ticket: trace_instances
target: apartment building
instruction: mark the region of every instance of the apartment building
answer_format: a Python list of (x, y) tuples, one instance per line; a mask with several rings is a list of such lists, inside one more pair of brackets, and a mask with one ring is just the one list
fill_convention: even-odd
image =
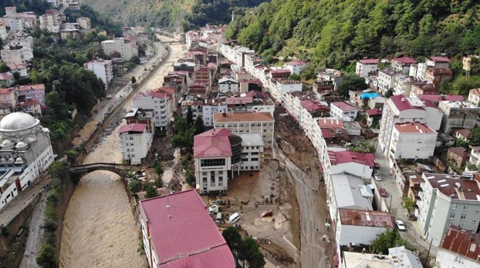
[(146, 130), (148, 125), (135, 123), (133, 124), (123, 125), (119, 130), (120, 142), (120, 146), (122, 154), (122, 160), (131, 164), (145, 164), (146, 160), (151, 144), (153, 140), (153, 133)]
[(7, 88), (9, 89), (0, 88), (0, 103), (1, 103), (11, 108), (12, 108), (16, 107), (17, 101), (16, 90), (15, 92), (14, 88)]
[(268, 112), (255, 112), (253, 113), (218, 113), (213, 115), (214, 128), (225, 128), (231, 130), (235, 134), (260, 134), (262, 137), (266, 148), (270, 148), (273, 146), (274, 138), (274, 125), (275, 121), (272, 115)]
[(96, 76), (102, 80), (105, 86), (105, 88), (108, 88), (108, 86), (113, 78), (112, 61), (110, 60), (106, 60), (97, 58), (97, 59), (92, 60), (84, 64), (84, 68), (88, 70), (91, 70)]
[(10, 27), (10, 32), (13, 33), (19, 33), (24, 32), (28, 29), (32, 29), (36, 23), (37, 19), (36, 18), (36, 14), (31, 11), (27, 11), (29, 12), (14, 13), (16, 14), (7, 15), (8, 24)]
[(76, 22), (79, 24), (80, 28), (84, 29), (86, 30), (91, 29), (91, 19), (88, 17), (81, 17), (77, 18)]
[(134, 124), (145, 124), (146, 126), (146, 131), (151, 133), (155, 133), (155, 128), (153, 119), (154, 117), (154, 112), (153, 110), (149, 110), (136, 108), (132, 108), (125, 116), (124, 118), (126, 122), (127, 125)]
[(347, 102), (334, 102), (330, 103), (330, 115), (333, 117), (340, 118), (346, 121), (354, 121), (357, 116), (358, 112), (358, 108), (351, 104)]
[(338, 88), (346, 78), (345, 74), (341, 71), (334, 69), (324, 69), (326, 70), (320, 71), (317, 75), (317, 80), (315, 81), (322, 82), (331, 82), (333, 85), (335, 91), (339, 89)]
[(420, 184), (421, 189), (420, 198), (417, 202), (418, 210), (418, 225), (427, 240), (432, 240), (433, 246), (439, 246), (449, 226), (454, 225), (464, 229), (476, 232), (478, 230), (480, 221), (480, 192), (479, 181), (474, 179), (463, 179), (447, 174), (443, 174), (423, 173), (422, 177), (424, 181)]
[(356, 74), (361, 77), (368, 77), (370, 73), (376, 72), (378, 69), (379, 60), (377, 59), (361, 59), (363, 60), (359, 60), (356, 64)]
[(456, 268), (461, 267), (476, 268), (480, 268), (480, 234), (474, 231), (470, 231), (460, 228), (457, 226), (452, 225), (448, 229), (439, 248), (435, 261), (435, 266), (443, 268)]
[(388, 159), (393, 167), (393, 161), (397, 159), (407, 159), (411, 160), (424, 159), (428, 159), (433, 156), (436, 145), (437, 133), (426, 125), (416, 122), (412, 122), (408, 123), (396, 123), (392, 135), (392, 139), (390, 142), (390, 156)]
[(47, 9), (44, 15), (39, 16), (39, 22), (40, 28), (53, 33), (59, 33), (60, 31), (62, 21), (59, 13), (60, 12), (55, 9)]
[(452, 128), (471, 129), (475, 127), (477, 117), (480, 112), (480, 108), (473, 104), (468, 102), (458, 101), (440, 101), (438, 107), (443, 113), (442, 128), (443, 132), (447, 134), (451, 132)]
[(408, 57), (399, 57), (401, 58), (396, 58), (391, 60), (391, 66), (395, 71), (399, 71), (404, 74), (409, 74), (410, 68), (410, 66), (417, 63), (416, 60), (413, 59)]
[(285, 94), (293, 92), (297, 92), (302, 91), (303, 84), (299, 81), (291, 79), (278, 79), (276, 80), (270, 80), (271, 82), (270, 92), (272, 96), (276, 101), (281, 103), (283, 100)]
[(18, 99), (18, 101), (33, 100), (40, 101), (38, 102), (44, 103), (45, 91), (45, 85), (43, 84), (35, 84), (31, 85), (23, 85), (19, 86), (16, 88), (16, 92)]
[(467, 74), (469, 74), (471, 70), (472, 60), (477, 61), (477, 62), (480, 61), (480, 56), (478, 55), (470, 55), (466, 57), (463, 57), (463, 70), (465, 70)]
[(383, 69), (378, 72), (377, 84), (378, 86), (379, 91), (384, 95), (385, 95), (387, 91), (391, 89), (393, 90), (395, 86), (395, 82), (397, 78), (402, 76), (402, 72), (394, 69), (389, 68), (387, 69)]
[(147, 92), (143, 92), (136, 95), (133, 100), (133, 108), (137, 108), (149, 110), (154, 110), (154, 123), (156, 128), (166, 129), (170, 122), (173, 116), (173, 110), (174, 104), (172, 103), (173, 97), (169, 94), (154, 92), (151, 91)]
[(299, 60), (294, 60), (292, 61), (286, 62), (283, 67), (291, 71), (289, 72), (292, 74), (300, 75), (301, 72), (306, 68), (307, 64), (306, 62)]
[(239, 91), (239, 82), (233, 78), (231, 77), (226, 77), (219, 79), (218, 83), (219, 91), (219, 92), (224, 93), (235, 93)]
[(480, 88), (475, 88), (477, 89), (472, 89), (469, 91), (468, 100), (468, 101), (477, 106), (479, 106), (480, 102)]
[(250, 93), (247, 93), (240, 96), (226, 98), (227, 107), (229, 112), (269, 112), (273, 115), (275, 109), (275, 105), (267, 98), (262, 98), (254, 97), (254, 95)]
[(122, 37), (120, 38), (115, 38), (111, 40), (106, 40), (101, 42), (101, 45), (103, 50), (105, 54), (110, 56), (115, 52), (119, 53), (121, 58), (128, 61), (129, 60), (133, 57), (138, 57), (138, 49), (136, 45), (131, 41)]

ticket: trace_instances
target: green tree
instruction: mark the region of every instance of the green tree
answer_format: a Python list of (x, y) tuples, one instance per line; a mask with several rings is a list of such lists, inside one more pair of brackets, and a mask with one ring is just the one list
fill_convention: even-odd
[(50, 167), (49, 172), (52, 178), (57, 178), (63, 181), (70, 179), (70, 174), (69, 167), (64, 163), (59, 161), (55, 161)]
[(196, 179), (195, 181), (195, 177), (189, 167), (186, 167), (185, 170), (185, 175), (186, 181), (190, 186), (194, 186)]
[(153, 185), (149, 184), (148, 183), (145, 187), (145, 198), (151, 198), (156, 197), (158, 196), (158, 192), (157, 189), (154, 188)]
[(201, 116), (198, 116), (195, 121), (195, 135), (197, 135), (204, 132), (205, 130), (204, 124), (203, 120)]
[(37, 264), (41, 267), (44, 268), (57, 268), (58, 266), (56, 258), (55, 250), (54, 246), (51, 245), (47, 243), (43, 243), (41, 248), (36, 259)]
[(134, 84), (135, 84), (137, 80), (136, 80), (135, 76), (132, 76), (131, 79), (131, 83)]
[(384, 233), (380, 234), (378, 234), (376, 239), (372, 241), (371, 242), (372, 247), (375, 252), (380, 253), (386, 254), (388, 253), (388, 249), (393, 247), (404, 246), (409, 247), (408, 243), (409, 242), (404, 239), (402, 239), (397, 230), (388, 228), (387, 229)]
[(338, 88), (338, 90), (339, 94), (345, 97), (348, 97), (350, 91), (364, 90), (368, 88), (368, 85), (366, 84), (364, 79), (354, 74), (349, 74), (341, 84)]
[(188, 106), (186, 118), (186, 121), (187, 125), (191, 126), (189, 125), (193, 124), (193, 112), (191, 106)]
[(1, 64), (0, 62), (0, 73), (5, 73), (11, 71), (11, 68), (10, 70), (9, 66), (2, 62)]
[(470, 141), (461, 139), (459, 138), (457, 138), (455, 144), (456, 147), (462, 147), (466, 149), (469, 149), (470, 143)]
[(252, 238), (248, 237), (242, 242), (238, 251), (239, 259), (246, 261), (248, 263), (248, 267), (255, 268), (263, 268), (266, 263), (263, 255), (259, 249), (259, 247), (255, 240)]
[(237, 256), (239, 250), (243, 241), (243, 240), (240, 234), (237, 229), (233, 226), (229, 226), (229, 227), (223, 230), (222, 234), (227, 244), (234, 255)]
[(471, 144), (474, 145), (480, 145), (480, 127), (475, 127), (471, 132), (472, 138), (470, 140)]
[(65, 153), (70, 163), (74, 164), (77, 158), (78, 158), (79, 154), (76, 150), (72, 149), (73, 150), (70, 150)]
[(137, 193), (137, 192), (141, 191), (142, 187), (142, 183), (139, 181), (135, 179), (132, 179), (128, 184), (128, 186), (127, 187), (129, 191), (133, 193)]
[(414, 210), (416, 205), (414, 201), (409, 197), (405, 197), (403, 200), (403, 206), (407, 211), (409, 214)]
[(136, 65), (140, 64), (141, 61), (140, 61), (139, 57), (135, 56), (131, 58), (130, 61), (132, 64)]
[(163, 167), (162, 169), (162, 164), (160, 162), (156, 161), (155, 164), (155, 171), (158, 176), (162, 176), (164, 172)]

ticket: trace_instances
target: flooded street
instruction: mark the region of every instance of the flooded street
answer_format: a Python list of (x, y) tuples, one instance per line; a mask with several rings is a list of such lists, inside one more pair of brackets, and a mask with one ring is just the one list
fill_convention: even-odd
[[(146, 258), (138, 252), (141, 242), (139, 235), (139, 230), (131, 208), (125, 188), (119, 176), (113, 173), (105, 171), (95, 171), (84, 176), (78, 184), (69, 204), (65, 217), (62, 235), (62, 241), (60, 257), (60, 267), (70, 268), (83, 267), (147, 267)], [(123, 123), (106, 135), (104, 139), (85, 159), (84, 164), (99, 162), (121, 162), (121, 155), (119, 142), (118, 129)], [(183, 46), (179, 44), (172, 44), (171, 53), (163, 65), (159, 67), (151, 77), (142, 84), (138, 93), (162, 86), (163, 76), (172, 70), (172, 63), (178, 60), (183, 54)], [(124, 110), (130, 110), (132, 103), (133, 95), (131, 95), (123, 106)]]

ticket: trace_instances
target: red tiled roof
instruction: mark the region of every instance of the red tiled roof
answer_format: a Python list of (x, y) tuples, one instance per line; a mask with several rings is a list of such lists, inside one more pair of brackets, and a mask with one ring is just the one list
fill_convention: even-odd
[(452, 71), (448, 68), (432, 68), (427, 70), (428, 73), (432, 73), (435, 76), (446, 74), (448, 75), (452, 75)]
[(471, 152), (463, 147), (453, 147), (448, 149), (448, 152), (450, 152), (454, 154), (463, 158), (465, 158), (469, 157), (470, 153)]
[(324, 111), (328, 111), (331, 109), (327, 106), (323, 105), (322, 104), (320, 101), (316, 100), (303, 100), (305, 101), (301, 101), (301, 105), (309, 112)]
[(328, 151), (328, 153), (330, 160), (331, 164), (335, 165), (339, 164), (348, 163), (357, 163), (369, 166), (369, 167), (373, 167), (374, 165), (374, 155), (370, 153), (361, 153), (349, 151)]
[(412, 64), (416, 63), (416, 60), (413, 59), (408, 57), (403, 57), (399, 58), (396, 58), (392, 60), (403, 64)]
[(169, 195), (140, 201), (140, 205), (142, 213), (147, 219), (152, 243), (158, 256), (159, 268), (207, 267), (212, 268), (234, 268), (235, 264), (233, 256), (226, 242), (207, 212), (206, 207), (199, 195), (195, 190), (189, 190)]
[(274, 122), (274, 120), (270, 112), (254, 112), (250, 113), (224, 113), (226, 114), (218, 113), (214, 114), (214, 122), (269, 122)]
[(366, 110), (367, 115), (371, 116), (382, 115), (382, 110), (381, 110), (377, 108), (373, 109)]
[(169, 97), (169, 95), (164, 93), (149, 91), (145, 92), (142, 92), (138, 94), (134, 97), (135, 100), (140, 98), (140, 96), (148, 97), (149, 96), (153, 98), (164, 99)]
[(26, 100), (24, 101), (19, 103), (18, 106), (23, 107), (29, 107), (35, 105), (40, 105), (40, 101), (38, 100)]
[(288, 74), (286, 73), (290, 74), (292, 72), (288, 69), (274, 69), (276, 70), (271, 70), (270, 73), (275, 74)]
[(229, 138), (232, 132), (228, 129), (212, 129), (210, 130), (199, 134), (194, 137), (194, 157), (216, 157), (220, 156), (225, 157), (232, 155)]
[(303, 61), (299, 60), (292, 60), (294, 61), (287, 62), (284, 64), (292, 66), (301, 65), (306, 65), (307, 63)]
[(332, 129), (330, 128), (339, 129), (343, 129), (344, 127), (344, 123), (343, 119), (335, 118), (322, 118), (318, 119), (318, 125), (323, 129)]
[(459, 228), (459, 227), (451, 225), (446, 233), (444, 238), (441, 244), (441, 247), (448, 250), (475, 260), (478, 260), (478, 256), (480, 256), (480, 234), (475, 232)]
[(142, 133), (145, 132), (147, 125), (145, 124), (138, 124), (134, 123), (136, 124), (130, 124), (121, 126), (119, 130), (119, 133), (130, 132)]
[(471, 131), (467, 129), (458, 129), (454, 131), (454, 132), (459, 134), (465, 138), (470, 139), (471, 137)]
[(13, 88), (7, 88), (9, 89), (1, 88), (0, 89), (0, 95), (8, 95), (12, 93), (13, 92)]
[(335, 106), (339, 108), (340, 110), (345, 111), (350, 111), (359, 110), (355, 106), (349, 103), (345, 102), (334, 102), (329, 104), (332, 106)]
[(227, 104), (231, 105), (238, 104), (248, 104), (253, 102), (253, 97), (249, 96), (244, 96), (246, 97), (230, 97), (226, 99)]
[(377, 59), (363, 59), (358, 61), (361, 63), (364, 64), (378, 64), (379, 62), (379, 60)]
[(9, 64), (8, 66), (11, 70), (24, 69), (28, 67), (28, 64)]
[(13, 76), (12, 74), (8, 73), (0, 73), (0, 80), (7, 80), (12, 78)]
[(45, 90), (45, 85), (43, 84), (34, 84), (32, 85), (22, 85), (17, 88), (18, 91), (22, 91), (37, 90)]
[(425, 110), (421, 107), (417, 106), (413, 106), (407, 98), (403, 95), (394, 95), (396, 96), (392, 96), (390, 99), (400, 112), (401, 111), (411, 109)]
[(463, 101), (464, 99), (465, 98), (461, 95), (423, 95), (419, 94), (421, 95), (417, 95), (417, 99), (418, 98), (423, 101), (428, 100), (433, 102), (446, 101)]
[(395, 226), (393, 217), (390, 213), (381, 211), (371, 211), (352, 209), (340, 209), (340, 216), (341, 224), (346, 225), (364, 226), (375, 227), (387, 227), (394, 228)]
[(441, 57), (435, 56), (437, 57), (431, 57), (430, 60), (437, 62), (450, 62), (450, 59), (447, 57)]
[(434, 131), (427, 126), (423, 124), (416, 122), (411, 122), (413, 123), (395, 124), (395, 127), (399, 133), (420, 133), (418, 134), (425, 133), (435, 133), (435, 131)]
[(480, 201), (480, 190), (479, 186), (476, 181), (470, 180), (460, 179), (451, 175), (447, 174), (435, 174), (430, 173), (424, 174), (426, 181), (431, 184), (432, 188), (435, 188), (445, 195), (453, 199), (467, 200), (471, 200)]

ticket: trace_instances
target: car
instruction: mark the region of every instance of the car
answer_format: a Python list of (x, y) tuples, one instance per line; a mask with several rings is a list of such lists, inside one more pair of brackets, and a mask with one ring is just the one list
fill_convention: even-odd
[(110, 95), (109, 93), (106, 97), (107, 99), (111, 99), (112, 97), (111, 93)]
[(397, 227), (399, 231), (406, 231), (406, 229), (403, 221), (401, 220), (396, 220), (395, 222)]
[(212, 205), (208, 208), (209, 215), (210, 214), (218, 213), (219, 211), (218, 205), (214, 205), (216, 204)]
[(381, 196), (383, 197), (387, 197), (388, 195), (388, 191), (387, 193), (386, 189), (382, 188), (381, 187), (379, 191)]
[(239, 219), (240, 221), (240, 217), (241, 217), (239, 213), (235, 212), (237, 213), (233, 213), (229, 218), (228, 223), (233, 224), (237, 222)]
[(376, 169), (380, 169), (380, 165), (376, 162), (374, 162), (374, 168)]
[(382, 181), (381, 176), (380, 174), (376, 173), (374, 175), (374, 179), (377, 181)]

